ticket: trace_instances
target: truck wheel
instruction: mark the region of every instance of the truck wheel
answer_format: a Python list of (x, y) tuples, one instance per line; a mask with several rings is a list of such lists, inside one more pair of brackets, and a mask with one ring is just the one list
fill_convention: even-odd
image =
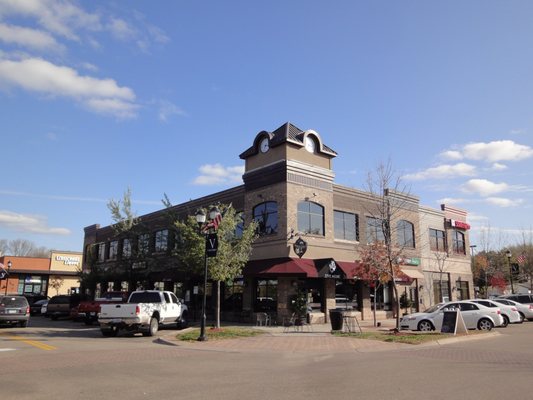
[(143, 336), (154, 336), (158, 331), (159, 323), (157, 319), (158, 318), (152, 317), (150, 321), (150, 323), (149, 328), (147, 332), (143, 332)]
[(188, 327), (188, 316), (187, 312), (183, 312), (182, 316), (178, 319), (177, 326), (178, 329), (184, 329)]
[(86, 315), (84, 318), (84, 321), (85, 325), (89, 326), (92, 325), (93, 321), (92, 317), (90, 315)]
[(101, 331), (103, 336), (106, 337), (116, 337), (118, 334), (119, 329), (116, 327), (112, 327), (110, 328), (102, 328)]

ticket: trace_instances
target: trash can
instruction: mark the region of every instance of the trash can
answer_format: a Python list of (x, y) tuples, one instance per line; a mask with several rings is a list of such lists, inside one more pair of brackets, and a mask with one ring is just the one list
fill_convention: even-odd
[(340, 309), (330, 309), (329, 312), (330, 321), (332, 330), (335, 331), (342, 330), (343, 328), (343, 311)]

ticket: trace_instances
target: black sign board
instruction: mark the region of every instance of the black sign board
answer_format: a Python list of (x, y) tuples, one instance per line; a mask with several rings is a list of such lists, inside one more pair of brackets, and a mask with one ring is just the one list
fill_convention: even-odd
[(218, 245), (218, 241), (217, 234), (215, 233), (211, 233), (206, 235), (206, 256), (209, 257), (216, 257), (217, 253)]
[(443, 321), (442, 322), (441, 333), (450, 333), (454, 334), (456, 333), (457, 323), (459, 311), (455, 310), (451, 311), (444, 311)]
[(304, 255), (307, 249), (307, 242), (306, 242), (301, 238), (299, 237), (296, 241), (293, 246), (293, 248), (295, 252), (298, 256), (300, 258)]

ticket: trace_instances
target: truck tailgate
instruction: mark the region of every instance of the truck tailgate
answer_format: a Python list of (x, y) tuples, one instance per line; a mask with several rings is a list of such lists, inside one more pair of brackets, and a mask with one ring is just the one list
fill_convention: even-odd
[(100, 319), (110, 319), (131, 318), (136, 316), (136, 311), (138, 304), (101, 304)]

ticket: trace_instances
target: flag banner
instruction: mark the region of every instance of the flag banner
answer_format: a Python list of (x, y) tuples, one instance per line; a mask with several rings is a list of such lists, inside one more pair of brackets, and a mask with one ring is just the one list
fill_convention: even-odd
[(522, 255), (517, 256), (517, 261), (520, 266), (524, 265), (526, 260), (526, 258), (524, 254), (520, 254)]
[(7, 278), (8, 274), (8, 273), (5, 269), (3, 264), (1, 262), (0, 265), (0, 280), (3, 280)]

